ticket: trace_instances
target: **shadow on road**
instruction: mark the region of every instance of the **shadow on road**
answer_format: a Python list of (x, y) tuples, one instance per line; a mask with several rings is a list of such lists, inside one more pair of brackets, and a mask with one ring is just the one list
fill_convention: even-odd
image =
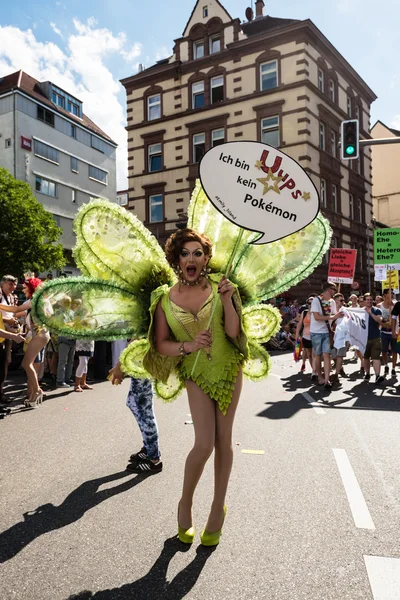
[(162, 551), (159, 557), (146, 575), (137, 580), (117, 588), (104, 590), (97, 592), (83, 591), (75, 595), (69, 596), (68, 600), (162, 600), (180, 600), (186, 597), (197, 581), (205, 565), (215, 548), (206, 548), (200, 545), (196, 550), (196, 555), (192, 562), (176, 575), (171, 582), (167, 582), (167, 571), (170, 563), (176, 553), (188, 551), (189, 546), (182, 544), (175, 536), (166, 540)]
[(268, 418), (273, 420), (288, 419), (292, 417), (301, 410), (313, 408), (300, 393), (295, 395), (292, 399), (285, 401), (270, 402), (266, 403), (269, 407), (257, 414), (256, 416)]
[(128, 471), (123, 471), (117, 473), (98, 478), (85, 482), (68, 495), (61, 505), (57, 506), (49, 503), (40, 506), (32, 512), (24, 513), (24, 521), (19, 522), (0, 534), (0, 564), (12, 558), (34, 540), (44, 534), (71, 524), (77, 521), (89, 510), (106, 500), (118, 494), (128, 491), (144, 480), (144, 476), (138, 475), (114, 487), (99, 491), (101, 485), (127, 477)]

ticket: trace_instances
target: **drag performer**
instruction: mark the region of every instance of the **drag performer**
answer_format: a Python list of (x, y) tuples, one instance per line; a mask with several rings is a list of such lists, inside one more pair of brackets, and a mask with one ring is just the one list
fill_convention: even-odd
[[(180, 538), (190, 542), (194, 534), (191, 518), (192, 496), (206, 461), (215, 446), (217, 470), (214, 500), (205, 530), (201, 536), (203, 543), (218, 544), (224, 515), (224, 502), (232, 462), (231, 433), (234, 416), (240, 393), (242, 374), (255, 381), (267, 377), (271, 364), (270, 357), (262, 345), (279, 329), (281, 317), (276, 308), (261, 302), (276, 296), (306, 278), (320, 263), (330, 244), (331, 233), (328, 222), (320, 215), (307, 227), (283, 239), (264, 245), (253, 244), (259, 237), (259, 233), (241, 229), (218, 212), (209, 201), (198, 182), (188, 209), (188, 231), (177, 232), (169, 240), (165, 255), (157, 241), (136, 217), (112, 203), (97, 200), (81, 207), (74, 224), (77, 240), (74, 257), (84, 276), (47, 282), (33, 298), (33, 311), (37, 319), (59, 334), (81, 339), (136, 339), (121, 354), (119, 372), (112, 372), (111, 377), (117, 384), (124, 374), (139, 379), (151, 379), (155, 394), (167, 402), (175, 400), (186, 385), (195, 427), (195, 444), (188, 457), (179, 512)], [(209, 332), (206, 325), (215, 305), (216, 309)], [(223, 277), (228, 264), (232, 265), (228, 279)], [(197, 367), (193, 368), (199, 350)]]

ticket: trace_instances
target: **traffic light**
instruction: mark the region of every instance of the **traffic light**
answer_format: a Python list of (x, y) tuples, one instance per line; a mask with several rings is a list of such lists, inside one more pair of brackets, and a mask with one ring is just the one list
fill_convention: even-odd
[(344, 160), (348, 160), (355, 159), (359, 158), (359, 120), (348, 120), (341, 122), (341, 158)]

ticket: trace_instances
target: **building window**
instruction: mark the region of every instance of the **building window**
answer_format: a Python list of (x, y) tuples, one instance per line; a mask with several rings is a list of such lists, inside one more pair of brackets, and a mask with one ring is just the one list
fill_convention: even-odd
[(203, 18), (207, 18), (208, 16), (208, 8), (209, 7), (205, 6), (203, 8)]
[(72, 125), (71, 124), (70, 135), (71, 137), (76, 139), (76, 126)]
[(53, 91), (52, 94), (52, 100), (54, 104), (62, 108), (65, 108), (65, 101), (64, 97), (57, 93)]
[(103, 153), (105, 152), (106, 146), (105, 142), (97, 137), (92, 135), (91, 138), (91, 147)]
[(220, 52), (221, 48), (221, 43), (219, 34), (218, 36), (214, 36), (210, 37), (209, 44), (209, 50), (210, 54), (212, 54)]
[(338, 201), (337, 186), (336, 184), (332, 184), (331, 188), (332, 202), (332, 208), (333, 212), (337, 213), (338, 211)]
[(347, 115), (350, 117), (352, 117), (352, 101), (350, 97), (348, 95), (347, 98)]
[(331, 130), (331, 152), (332, 156), (336, 158), (337, 154), (337, 136), (335, 131), (333, 130)]
[(163, 198), (162, 194), (157, 194), (149, 196), (149, 220), (151, 223), (162, 222), (163, 220)]
[(318, 69), (318, 88), (320, 92), (324, 93), (325, 88), (324, 73), (321, 69)]
[(5, 148), (10, 148), (12, 144), (12, 142), (11, 138), (9, 138), (5, 140)]
[(274, 116), (261, 119), (261, 141), (266, 144), (276, 147), (279, 147), (280, 143), (279, 126), (279, 116)]
[(38, 120), (40, 120), (53, 127), (54, 127), (54, 113), (44, 109), (43, 107), (39, 106), (37, 106), (37, 116)]
[(364, 269), (363, 251), (363, 248), (360, 246), (357, 253), (358, 255), (360, 271), (362, 272)]
[(198, 134), (194, 134), (193, 137), (193, 161), (194, 163), (198, 163), (201, 159), (205, 153), (205, 133), (200, 133)]
[(162, 143), (152, 144), (148, 146), (148, 172), (154, 172), (162, 170)]
[(37, 140), (34, 140), (34, 151), (35, 155), (55, 163), (59, 165), (59, 151), (54, 148)]
[(49, 196), (56, 197), (56, 184), (53, 182), (38, 176), (36, 176), (35, 183), (35, 187), (36, 191)]
[(93, 179), (107, 185), (107, 172), (93, 166), (89, 165), (89, 178)]
[(224, 76), (219, 76), (211, 79), (211, 103), (213, 104), (224, 100)]
[(79, 171), (79, 166), (78, 159), (75, 157), (71, 157), (71, 171), (78, 173)]
[(72, 192), (72, 203), (76, 204), (77, 202), (77, 194), (76, 190), (73, 189)]
[(350, 220), (354, 220), (354, 198), (352, 194), (350, 194), (349, 197), (349, 216)]
[(327, 183), (325, 179), (321, 178), (320, 187), (320, 198), (322, 207), (326, 208), (327, 204)]
[(223, 144), (225, 141), (225, 130), (223, 129), (218, 129), (216, 130), (212, 130), (211, 135), (211, 146), (214, 147)]
[(333, 79), (329, 79), (329, 97), (332, 102), (335, 102), (335, 83)]
[(361, 198), (358, 198), (357, 205), (358, 209), (357, 213), (358, 211), (357, 218), (358, 216), (358, 220), (361, 224), (363, 221), (363, 217), (362, 202)]
[(355, 117), (359, 122), (360, 120), (360, 110), (358, 105), (356, 105), (355, 108)]
[(192, 108), (194, 109), (203, 107), (205, 103), (204, 85), (204, 81), (202, 81), (192, 84)]
[(321, 150), (325, 150), (326, 148), (326, 127), (324, 123), (322, 122), (320, 122), (319, 127), (319, 147)]
[(277, 59), (269, 62), (260, 64), (260, 87), (261, 91), (267, 91), (274, 88), (278, 87), (278, 76)]
[(68, 99), (67, 106), (68, 112), (69, 112), (74, 115), (79, 117), (80, 116), (79, 111), (79, 106), (69, 100)]
[(156, 95), (150, 96), (147, 99), (147, 116), (149, 121), (154, 120), (161, 118), (161, 98), (160, 93)]
[(204, 58), (204, 42), (203, 40), (199, 40), (194, 42), (193, 47), (193, 51), (194, 59)]

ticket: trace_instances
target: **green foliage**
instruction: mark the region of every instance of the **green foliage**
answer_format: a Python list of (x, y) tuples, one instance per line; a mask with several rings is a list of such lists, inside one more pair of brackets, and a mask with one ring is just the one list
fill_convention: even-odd
[(61, 269), (66, 263), (63, 253), (62, 244), (56, 243), (63, 231), (56, 224), (52, 216), (36, 199), (29, 184), (15, 179), (6, 169), (0, 167), (0, 275), (10, 273), (16, 276), (21, 276), (25, 271), (30, 270), (38, 273), (52, 269)]

